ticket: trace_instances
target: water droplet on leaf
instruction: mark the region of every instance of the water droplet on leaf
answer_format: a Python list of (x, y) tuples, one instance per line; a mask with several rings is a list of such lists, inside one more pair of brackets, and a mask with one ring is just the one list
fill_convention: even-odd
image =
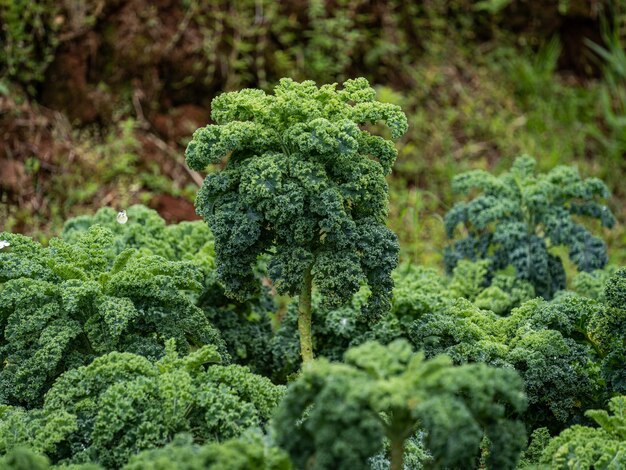
[(117, 219), (116, 217), (117, 222), (121, 224), (125, 224), (128, 220), (128, 218), (127, 214), (125, 210), (121, 210), (117, 215)]

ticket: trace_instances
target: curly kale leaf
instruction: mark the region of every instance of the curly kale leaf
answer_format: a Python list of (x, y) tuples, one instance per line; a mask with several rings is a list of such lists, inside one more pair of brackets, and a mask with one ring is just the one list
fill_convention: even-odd
[(611, 399), (609, 403), (610, 414), (604, 410), (587, 410), (587, 416), (596, 422), (600, 426), (593, 428), (579, 425), (575, 425), (565, 430), (549, 442), (541, 455), (540, 462), (556, 469), (578, 468), (582, 469), (615, 468), (622, 468), (626, 463), (626, 396), (618, 396)]
[(288, 457), (285, 452), (275, 447), (271, 447), (263, 440), (264, 436), (257, 433), (245, 433), (241, 437), (228, 440), (222, 443), (212, 443), (201, 446), (193, 443), (192, 436), (183, 434), (176, 437), (173, 442), (161, 448), (145, 451), (133, 456), (122, 470), (142, 470), (148, 468), (156, 470), (165, 470), (174, 469), (183, 470), (219, 470), (223, 469), (236, 470), (290, 470), (292, 467)]
[(45, 397), (43, 408), (26, 411), (8, 409), (0, 419), (0, 442), (8, 449), (26, 445), (46, 455), (54, 462), (78, 463), (91, 461), (107, 468), (119, 468), (134, 454), (140, 451), (166, 445), (179, 433), (190, 433), (197, 442), (220, 441), (238, 436), (248, 429), (266, 426), (283, 393), (282, 388), (240, 366), (216, 364), (222, 360), (215, 346), (205, 346), (181, 358), (174, 347), (174, 340), (168, 340), (166, 355), (156, 363), (136, 354), (114, 352), (96, 359), (89, 365), (73, 369), (60, 376)]
[(16, 244), (17, 249), (0, 254), (0, 260), (11, 259), (11, 263), (0, 262), (0, 277), (5, 280), (0, 293), (0, 355), (3, 359), (0, 375), (0, 399), (1, 403), (31, 407), (40, 404), (43, 396), (58, 376), (65, 371), (88, 363), (96, 357), (111, 351), (128, 351), (155, 358), (164, 355), (164, 341), (174, 337), (182, 353), (202, 344), (215, 344), (227, 356), (226, 349), (218, 332), (209, 322), (203, 312), (193, 304), (188, 293), (201, 290), (201, 273), (188, 262), (173, 261), (131, 249), (116, 254), (112, 247), (114, 236), (108, 229), (95, 226), (77, 236), (72, 244), (56, 238), (52, 240), (49, 247), (23, 249), (25, 244)]
[(626, 362), (626, 269), (622, 268), (609, 277), (606, 283), (603, 296), (606, 303), (604, 308), (599, 310), (598, 314), (592, 317), (589, 327), (589, 338), (602, 357), (602, 373), (609, 389), (622, 394), (626, 394), (626, 370), (623, 366)]
[[(271, 364), (267, 345), (272, 335), (270, 315), (276, 308), (267, 288), (263, 288), (260, 294), (243, 302), (232, 299), (224, 295), (224, 289), (216, 277), (214, 243), (213, 236), (207, 224), (202, 221), (184, 222), (167, 225), (157, 212), (142, 205), (134, 205), (127, 209), (128, 221), (123, 225), (116, 222), (116, 212), (111, 208), (101, 208), (94, 216), (80, 216), (65, 222), (62, 238), (72, 244), (94, 225), (100, 225), (112, 231), (114, 235), (112, 243), (107, 247), (116, 255), (130, 248), (149, 255), (157, 255), (172, 261), (183, 261), (191, 263), (201, 270), (203, 287), (201, 291), (194, 291), (192, 296), (210, 321), (220, 332), (233, 361), (251, 367), (254, 371), (270, 375), (269, 364)], [(255, 279), (260, 279), (264, 271), (260, 262), (256, 267)]]
[(182, 222), (175, 224), (167, 225), (165, 221), (157, 212), (142, 205), (133, 205), (127, 209), (128, 222), (120, 225), (116, 220), (116, 212), (113, 208), (107, 207), (101, 208), (93, 215), (83, 215), (68, 220), (64, 225), (61, 237), (64, 241), (71, 243), (78, 243), (91, 226), (98, 225), (107, 229), (114, 235), (107, 248), (116, 255), (130, 248), (138, 250), (147, 254), (160, 256), (172, 261), (188, 261), (200, 268), (204, 275), (208, 275), (214, 268), (214, 260), (213, 237), (208, 227), (202, 221)]
[(18, 447), (0, 457), (0, 470), (48, 470), (50, 467), (49, 461), (45, 456), (41, 455), (26, 447)]
[(407, 130), (406, 117), (397, 106), (376, 102), (374, 92), (365, 79), (348, 80), (339, 91), (335, 85), (318, 86), (309, 81), (299, 83), (283, 78), (271, 94), (249, 89), (219, 95), (212, 102), (212, 117), (215, 123), (197, 130), (187, 149), (186, 158), (190, 167), (200, 170), (229, 157), (222, 171), (208, 175), (196, 199), (197, 211), (208, 223), (214, 235), (217, 272), (229, 296), (242, 300), (256, 294), (259, 284), (252, 271), (258, 255), (269, 254), (269, 275), (279, 293), (297, 296), (302, 290), (305, 276), (310, 270), (315, 285), (327, 306), (336, 307), (346, 303), (364, 283), (370, 286), (370, 300), (363, 308), (363, 314), (370, 318), (377, 317), (390, 306), (392, 284), (390, 275), (397, 262), (398, 245), (395, 235), (384, 226), (387, 210), (387, 186), (384, 176), (390, 172), (397, 153), (391, 141), (370, 134), (366, 129), (368, 123), (385, 122), (395, 140)]
[(515, 268), (518, 277), (531, 283), (537, 294), (549, 299), (559, 290), (565, 288), (565, 274), (561, 259), (551, 252), (554, 247), (563, 246), (567, 248), (569, 257), (579, 270), (585, 272), (603, 268), (608, 260), (605, 243), (577, 221), (582, 218), (598, 219), (603, 227), (613, 227), (615, 220), (610, 210), (601, 201), (609, 196), (608, 188), (597, 178), (583, 179), (575, 168), (559, 166), (546, 174), (535, 174), (536, 163), (531, 157), (523, 156), (516, 159), (510, 171), (496, 177), (484, 171), (473, 171), (456, 176), (453, 181), (453, 189), (462, 194), (468, 194), (475, 190), (481, 193), (468, 202), (458, 202), (446, 215), (445, 226), (448, 237), (453, 239), (457, 225), (466, 227), (467, 235), (447, 248), (445, 257), (447, 270), (451, 272), (460, 260), (466, 258), (471, 260), (488, 259), (492, 262), (491, 268), (495, 270), (511, 265)]
[(253, 372), (272, 377), (272, 368), (273, 356), (270, 344), (274, 335), (270, 314), (274, 312), (276, 308), (274, 300), (267, 289), (263, 289), (260, 296), (243, 303), (225, 296), (222, 288), (215, 283), (206, 288), (199, 300), (198, 304), (203, 310), (210, 322), (219, 330), (233, 362), (250, 367)]
[(393, 461), (401, 457), (392, 449), (403, 451), (405, 440), (420, 428), (425, 432), (424, 444), (438, 467), (471, 465), (478, 452), (484, 434), (492, 440), (493, 448), (490, 464), (498, 468), (514, 468), (525, 439), (524, 425), (514, 417), (525, 410), (526, 403), (521, 380), (513, 370), (491, 368), (483, 364), (453, 366), (451, 360), (443, 355), (427, 361), (421, 353), (414, 353), (406, 341), (399, 340), (383, 346), (375, 342), (369, 342), (345, 352), (345, 363), (332, 363), (323, 359), (305, 367), (298, 379), (289, 386), (286, 395), (275, 416), (277, 442), (289, 452), (296, 466), (304, 468), (308, 462), (314, 468), (365, 468), (369, 459), (381, 451), (384, 437), (389, 439)]
[(609, 278), (615, 273), (616, 269), (615, 267), (610, 266), (602, 270), (596, 270), (589, 272), (579, 272), (572, 280), (572, 290), (580, 295), (604, 302), (606, 301), (605, 295), (605, 286)]

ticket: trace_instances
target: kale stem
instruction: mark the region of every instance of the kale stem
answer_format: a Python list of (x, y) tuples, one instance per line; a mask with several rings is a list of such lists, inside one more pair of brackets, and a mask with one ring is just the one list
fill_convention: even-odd
[(395, 439), (390, 439), (390, 470), (403, 470), (404, 466), (403, 457), (404, 459), (404, 438), (397, 438)]
[(301, 355), (304, 364), (313, 360), (312, 338), (311, 331), (311, 317), (312, 277), (310, 268), (308, 268), (304, 275), (304, 283), (299, 298), (299, 306), (298, 327), (300, 335)]

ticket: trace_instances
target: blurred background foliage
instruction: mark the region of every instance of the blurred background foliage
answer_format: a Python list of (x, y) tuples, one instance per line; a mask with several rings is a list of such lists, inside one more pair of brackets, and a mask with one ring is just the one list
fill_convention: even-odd
[(186, 168), (182, 152), (194, 129), (209, 123), (210, 101), (219, 92), (247, 87), (269, 88), (282, 76), (327, 83), (364, 75), (376, 86), (380, 99), (401, 105), (409, 117), (410, 130), (399, 145), (400, 155), (391, 179), (390, 225), (400, 237), (404, 258), (431, 265), (441, 260), (445, 239), (442, 216), (452, 205), (451, 176), (474, 167), (502, 171), (522, 152), (536, 157), (542, 171), (560, 163), (579, 165), (582, 175), (604, 178), (614, 194), (611, 204), (620, 224), (605, 234), (613, 263), (626, 263), (626, 185), (626, 2), (622, 0), (287, 0), (279, 2), (264, 0), (0, 0), (0, 229), (30, 234), (44, 241), (58, 232), (64, 219), (108, 205), (123, 208), (138, 201), (150, 205), (170, 222), (195, 218), (192, 199), (203, 177)]

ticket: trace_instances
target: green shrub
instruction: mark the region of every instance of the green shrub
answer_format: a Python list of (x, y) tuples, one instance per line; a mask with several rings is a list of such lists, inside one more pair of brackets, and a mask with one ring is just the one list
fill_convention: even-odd
[[(486, 361), (496, 353), (485, 354), (485, 344), (472, 344), (473, 339), (478, 341), (498, 326), (499, 315), (508, 315), (515, 308), (535, 296), (531, 285), (505, 273), (499, 273), (492, 277), (491, 285), (486, 287), (487, 262), (472, 263), (462, 260), (456, 268), (451, 279), (441, 276), (436, 270), (404, 263), (393, 274), (394, 286), (391, 312), (373, 325), (357, 321), (358, 313), (368, 294), (365, 289), (357, 293), (349, 304), (336, 309), (324, 308), (317, 295), (313, 300), (313, 343), (319, 354), (331, 360), (340, 361), (346, 349), (369, 340), (375, 340), (386, 344), (398, 338), (410, 339), (416, 348), (424, 349), (427, 354), (434, 354), (435, 350), (442, 352), (450, 345), (460, 343), (459, 348), (465, 351), (463, 358), (450, 350), (446, 351), (456, 360), (466, 361), (470, 356), (477, 360)], [(271, 342), (273, 361), (272, 374), (278, 380), (284, 380), (298, 369), (300, 362), (298, 355), (297, 332), (297, 312), (294, 305), (289, 307)], [(475, 319), (474, 311), (483, 319), (478, 326), (467, 327)], [(474, 298), (473, 302), (457, 299), (463, 296)], [(478, 351), (474, 357), (469, 353), (470, 348)], [(505, 342), (499, 335), (495, 343)], [(502, 344), (497, 349), (505, 349), (506, 345)], [(441, 336), (452, 335), (444, 340)], [(497, 315), (481, 310), (490, 310)]]
[(249, 433), (237, 438), (228, 440), (222, 443), (213, 443), (201, 446), (192, 443), (191, 436), (186, 435), (180, 436), (170, 444), (162, 448), (142, 452), (132, 457), (122, 469), (127, 470), (143, 470), (148, 468), (152, 470), (266, 470), (290, 470), (292, 467), (288, 457), (285, 452), (277, 448), (268, 446), (258, 434)]
[[(482, 362), (490, 365), (516, 369), (523, 379), (530, 406), (523, 417), (529, 427), (546, 426), (554, 433), (583, 418), (585, 410), (597, 406), (614, 393), (625, 393), (626, 381), (623, 370), (626, 310), (569, 292), (562, 292), (551, 301), (527, 298), (532, 291), (525, 282), (503, 273), (496, 274), (490, 287), (477, 288), (482, 284), (483, 262), (474, 266), (461, 262), (452, 280), (448, 281), (434, 270), (404, 264), (394, 274), (395, 287), (392, 311), (373, 326), (353, 321), (365, 295), (356, 295), (351, 304), (338, 309), (325, 309), (315, 301), (313, 310), (315, 347), (319, 355), (338, 362), (348, 348), (373, 340), (386, 344), (400, 338), (408, 340), (414, 348), (423, 350), (428, 358), (445, 353), (457, 364)], [(299, 366), (296, 331), (297, 314), (292, 307), (287, 313), (271, 342), (274, 362), (273, 372), (278, 380), (286, 380)], [(506, 306), (505, 317), (483, 308), (488, 304), (492, 307)], [(473, 293), (474, 302), (457, 296), (461, 289)], [(610, 298), (620, 299), (622, 289), (614, 287)], [(609, 285), (618, 287), (620, 278), (616, 277)], [(468, 274), (475, 269), (479, 274)]]
[(570, 258), (580, 271), (590, 271), (603, 268), (608, 260), (605, 243), (577, 221), (580, 216), (599, 220), (603, 227), (613, 227), (615, 220), (610, 210), (599, 201), (609, 196), (608, 188), (597, 178), (582, 179), (574, 167), (560, 166), (545, 174), (535, 175), (535, 161), (527, 155), (517, 158), (509, 173), (496, 177), (484, 171), (476, 170), (456, 176), (453, 181), (453, 190), (463, 194), (472, 194), (474, 190), (483, 193), (468, 202), (459, 202), (446, 214), (445, 223), (447, 236), (453, 239), (456, 227), (460, 224), (466, 228), (468, 234), (447, 248), (445, 254), (446, 268), (450, 273), (460, 260), (466, 258), (473, 260), (490, 259), (492, 270), (503, 269), (510, 265), (514, 267), (518, 278), (532, 283), (537, 294), (549, 299), (559, 290), (565, 288), (565, 273), (561, 259), (553, 252), (553, 248), (561, 246), (567, 247)]
[[(226, 297), (223, 288), (216, 277), (213, 235), (204, 221), (183, 222), (167, 225), (157, 212), (142, 205), (133, 205), (126, 210), (128, 221), (124, 224), (119, 224), (116, 220), (117, 212), (111, 208), (101, 208), (92, 216), (84, 215), (69, 220), (65, 223), (61, 237), (72, 244), (94, 225), (99, 225), (108, 229), (113, 233), (113, 242), (106, 248), (116, 255), (131, 247), (147, 255), (157, 255), (172, 261), (184, 261), (193, 264), (202, 272), (202, 289), (192, 293), (196, 304), (202, 309), (209, 320), (220, 332), (233, 361), (250, 367), (256, 372), (269, 375), (272, 361), (269, 345), (272, 334), (270, 314), (276, 310), (276, 306), (267, 288), (263, 288), (259, 295), (245, 301), (240, 301)], [(257, 276), (261, 278), (261, 268), (257, 267)]]
[(590, 410), (585, 414), (597, 423), (598, 427), (593, 428), (579, 425), (575, 425), (567, 429), (551, 440), (545, 448), (540, 458), (540, 462), (548, 465), (552, 469), (600, 469), (604, 468), (611, 469), (623, 468), (626, 464), (626, 396), (618, 396), (611, 399), (609, 403), (610, 414), (604, 410)]
[(366, 468), (367, 461), (382, 449), (384, 436), (390, 440), (391, 470), (403, 468), (405, 440), (420, 428), (425, 432), (424, 445), (432, 457), (431, 468), (472, 468), (485, 434), (491, 441), (490, 465), (496, 468), (514, 468), (525, 441), (524, 425), (516, 418), (526, 408), (526, 401), (519, 376), (512, 369), (499, 369), (480, 364), (454, 366), (449, 358), (441, 356), (426, 361), (422, 353), (414, 353), (407, 341), (396, 341), (387, 346), (369, 342), (346, 352), (343, 363), (331, 363), (322, 359), (304, 367), (298, 379), (290, 385), (274, 419), (278, 444), (289, 452), (297, 468), (324, 469)]
[(47, 454), (51, 461), (65, 463), (95, 462), (107, 468), (120, 468), (134, 453), (167, 444), (179, 433), (191, 433), (197, 442), (208, 442), (236, 437), (249, 428), (265, 426), (283, 393), (282, 388), (274, 385), (267, 379), (253, 374), (245, 367), (234, 365), (220, 365), (220, 355), (214, 345), (204, 346), (181, 358), (174, 348), (174, 340), (168, 340), (166, 355), (154, 363), (144, 357), (129, 353), (113, 352), (95, 359), (91, 364), (71, 370), (60, 376), (45, 396), (43, 408), (26, 411), (20, 408), (4, 407), (0, 420), (0, 444), (4, 452), (25, 445), (38, 452)]
[(88, 363), (99, 355), (114, 351), (127, 351), (158, 359), (163, 354), (165, 340), (175, 337), (179, 350), (184, 353), (204, 344), (216, 344), (226, 359), (228, 355), (219, 333), (208, 321), (203, 313), (190, 299), (189, 292), (200, 291), (202, 275), (191, 263), (171, 261), (133, 249), (125, 249), (116, 255), (112, 248), (115, 238), (109, 230), (96, 226), (78, 236), (73, 244), (54, 238), (48, 247), (44, 247), (26, 237), (17, 234), (1, 233), (0, 237), (11, 244), (0, 253), (0, 352), (3, 362), (0, 372), (0, 403), (30, 407), (40, 404), (44, 394), (59, 375), (66, 371)]
[(200, 170), (231, 155), (222, 171), (211, 173), (206, 179), (196, 199), (197, 212), (205, 218), (214, 233), (217, 271), (228, 295), (244, 300), (259, 289), (252, 271), (258, 256), (267, 253), (269, 257), (268, 274), (279, 294), (300, 295), (299, 330), (303, 360), (307, 361), (313, 358), (310, 327), (311, 291), (313, 282), (326, 305), (339, 306), (346, 303), (364, 282), (370, 286), (371, 295), (363, 310), (366, 317), (373, 318), (389, 309), (392, 285), (390, 274), (397, 262), (398, 248), (396, 237), (384, 224), (387, 213), (387, 184), (384, 177), (390, 172), (397, 153), (392, 141), (371, 134), (359, 126), (382, 121), (391, 129), (392, 138), (398, 139), (407, 129), (407, 119), (398, 106), (376, 102), (375, 92), (365, 79), (347, 80), (339, 92), (334, 84), (318, 87), (311, 81), (299, 83), (283, 78), (271, 96), (256, 88), (222, 94), (212, 101), (212, 118), (216, 123), (197, 130), (187, 148), (186, 159), (191, 169)]

